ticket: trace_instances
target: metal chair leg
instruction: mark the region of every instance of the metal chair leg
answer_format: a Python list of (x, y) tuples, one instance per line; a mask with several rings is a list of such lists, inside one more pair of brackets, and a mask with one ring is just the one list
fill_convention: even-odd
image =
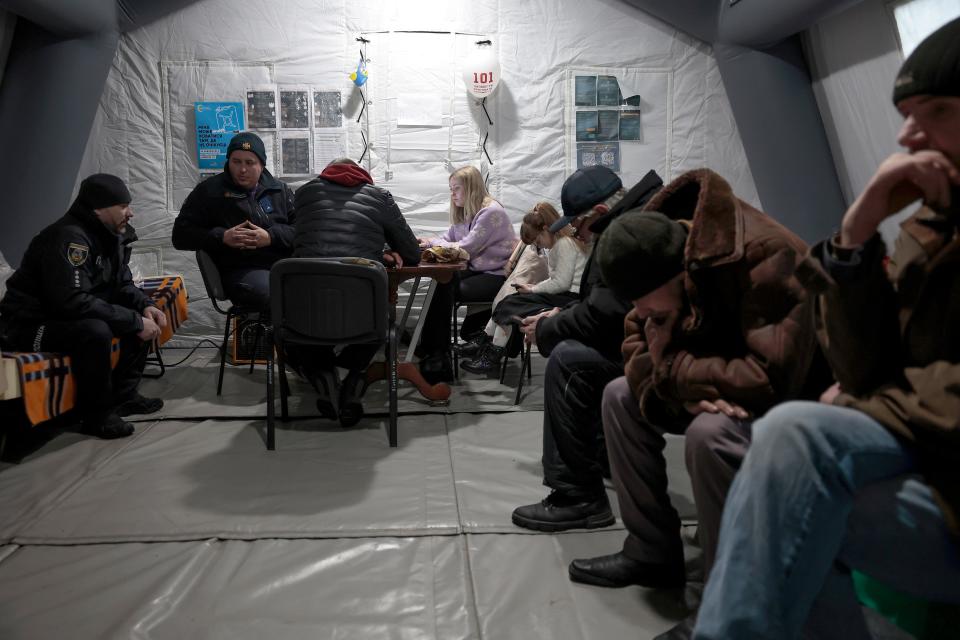
[(527, 343), (525, 353), (525, 363), (527, 375), (528, 382), (532, 382), (532, 375), (531, 352), (531, 345)]
[(250, 365), (248, 375), (253, 373), (256, 360), (256, 356), (260, 342), (264, 329), (259, 316), (258, 318), (255, 330), (253, 347), (252, 352), (250, 355)]
[[(286, 374), (285, 361), (282, 348), (276, 348), (276, 358), (279, 370), (280, 397), (281, 403), (281, 420), (285, 422), (289, 419), (288, 403), (289, 389), (289, 385)], [(270, 352), (271, 356), (275, 350), (271, 344)]]
[(453, 307), (451, 328), (452, 326), (451, 339), (451, 347), (453, 371), (455, 380), (459, 381), (459, 351), (456, 347), (458, 344), (458, 340), (457, 336), (458, 332), (458, 313), (460, 305), (457, 301), (454, 301)]
[(525, 348), (521, 353), (522, 365), (518, 382), (514, 405), (519, 405), (522, 393), (522, 389), (524, 384), (524, 374), (525, 370), (529, 375), (530, 365), (530, 351), (531, 347), (528, 343)]
[(397, 340), (397, 332), (396, 327), (391, 326), (388, 333), (387, 346), (387, 358), (389, 369), (388, 381), (389, 389), (389, 417), (388, 438), (390, 447), (397, 447), (397, 424), (398, 402), (397, 398), (398, 388)]
[(161, 377), (165, 374), (165, 364), (162, 357), (162, 349), (159, 347), (154, 342), (153, 351), (147, 358), (146, 365), (153, 365), (159, 367), (159, 372), (155, 373), (150, 373), (145, 371), (141, 375), (142, 378), (151, 379), (157, 379)]
[(233, 317), (232, 310), (228, 310), (226, 315), (224, 336), (220, 351), (220, 364), (217, 388), (217, 395), (220, 396), (222, 392), (222, 387), (224, 372), (226, 352), (230, 331), (230, 324)]
[[(500, 368), (499, 383), (502, 384), (504, 383), (509, 357), (505, 353), (500, 363)], [(510, 347), (508, 342), (507, 348), (508, 352)]]
[(273, 352), (271, 348), (267, 355), (267, 449), (271, 451), (275, 450), (275, 418), (274, 395), (274, 369)]

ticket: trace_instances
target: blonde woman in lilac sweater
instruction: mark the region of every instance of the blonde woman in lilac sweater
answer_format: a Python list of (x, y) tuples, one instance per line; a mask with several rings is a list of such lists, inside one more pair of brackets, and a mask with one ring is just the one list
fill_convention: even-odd
[[(468, 269), (458, 273), (448, 284), (438, 284), (425, 321), (421, 343), (425, 353), (420, 363), (421, 374), (430, 383), (453, 380), (453, 372), (449, 354), (452, 312), (454, 301), (475, 302), (492, 300), (505, 280), (504, 267), (516, 243), (516, 236), (506, 211), (487, 191), (481, 174), (475, 167), (467, 166), (457, 170), (449, 177), (451, 226), (441, 237), (420, 239), (420, 247), (440, 246), (457, 247), (469, 254)], [(481, 330), (489, 317), (488, 313), (468, 317), (464, 324), (464, 333), (468, 333), (471, 326)]]

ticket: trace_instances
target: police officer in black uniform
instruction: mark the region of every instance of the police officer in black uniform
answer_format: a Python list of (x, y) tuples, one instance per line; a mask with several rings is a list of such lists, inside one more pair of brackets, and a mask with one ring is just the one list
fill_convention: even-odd
[[(163, 407), (163, 400), (144, 397), (137, 392), (150, 343), (167, 323), (164, 315), (133, 282), (128, 264), (129, 249), (125, 239), (132, 237), (130, 194), (122, 179), (108, 174), (95, 174), (82, 181), (78, 195), (66, 214), (32, 240), (19, 267), (7, 282), (7, 291), (0, 303), (0, 340), (5, 348), (20, 351), (51, 351), (69, 355), (77, 392), (76, 403), (84, 431), (107, 439), (132, 435), (134, 427), (121, 418), (126, 415), (151, 413)], [(111, 370), (112, 338), (119, 337), (120, 352), (118, 365)]]
[(174, 247), (181, 250), (205, 250), (216, 262), (227, 295), (233, 303), (263, 309), (269, 309), (269, 271), (273, 263), (292, 254), (294, 233), (294, 199), (292, 190), (284, 183), (276, 179), (265, 169), (266, 157), (263, 141), (253, 133), (245, 132), (232, 137), (227, 149), (227, 160), (223, 172), (198, 184), (186, 199), (174, 224), (172, 238)]

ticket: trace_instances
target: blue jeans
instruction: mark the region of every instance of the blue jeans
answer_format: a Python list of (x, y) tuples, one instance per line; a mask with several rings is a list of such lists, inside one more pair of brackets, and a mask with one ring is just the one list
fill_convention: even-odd
[(778, 406), (754, 424), (753, 443), (731, 488), (723, 515), (716, 562), (705, 591), (694, 635), (697, 640), (794, 639), (804, 630), (815, 638), (869, 639), (848, 571), (853, 568), (903, 592), (933, 601), (960, 602), (960, 546), (951, 538), (942, 513), (929, 488), (916, 473), (916, 463), (908, 447), (867, 414), (851, 409), (810, 402), (792, 402)]

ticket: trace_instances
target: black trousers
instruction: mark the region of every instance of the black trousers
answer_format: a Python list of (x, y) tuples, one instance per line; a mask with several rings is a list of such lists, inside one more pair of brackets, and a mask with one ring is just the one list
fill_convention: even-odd
[(543, 466), (544, 485), (572, 496), (593, 496), (603, 491), (603, 477), (609, 475), (609, 464), (604, 443), (601, 408), (604, 388), (609, 382), (623, 374), (623, 363), (609, 359), (596, 350), (575, 340), (564, 340), (555, 347), (548, 358), (544, 382)]
[[(421, 345), (429, 356), (445, 353), (450, 344), (452, 315), (454, 301), (465, 302), (489, 302), (495, 297), (505, 280), (505, 276), (467, 270), (456, 274), (447, 284), (438, 284), (425, 320), (421, 337)], [(468, 316), (461, 330), (461, 335), (467, 335), (483, 328), (490, 316), (490, 311)]]
[(118, 405), (134, 397), (144, 369), (150, 343), (142, 341), (134, 334), (120, 335), (120, 352), (117, 366), (111, 369), (111, 346), (114, 333), (103, 320), (84, 319), (73, 321), (50, 321), (40, 325), (35, 324), (7, 327), (4, 346), (19, 351), (45, 351), (56, 352), (70, 356), (73, 376), (76, 387), (76, 408), (82, 419), (101, 419)]
[(578, 295), (570, 292), (562, 293), (518, 293), (509, 295), (502, 299), (493, 311), (493, 319), (497, 324), (504, 326), (509, 324), (511, 317), (516, 316), (523, 318), (556, 307), (563, 307), (569, 303), (578, 299)]
[(221, 276), (225, 292), (232, 303), (236, 305), (252, 307), (259, 309), (269, 310), (270, 302), (269, 280), (270, 274), (270, 268), (254, 267), (237, 268), (225, 269)]

